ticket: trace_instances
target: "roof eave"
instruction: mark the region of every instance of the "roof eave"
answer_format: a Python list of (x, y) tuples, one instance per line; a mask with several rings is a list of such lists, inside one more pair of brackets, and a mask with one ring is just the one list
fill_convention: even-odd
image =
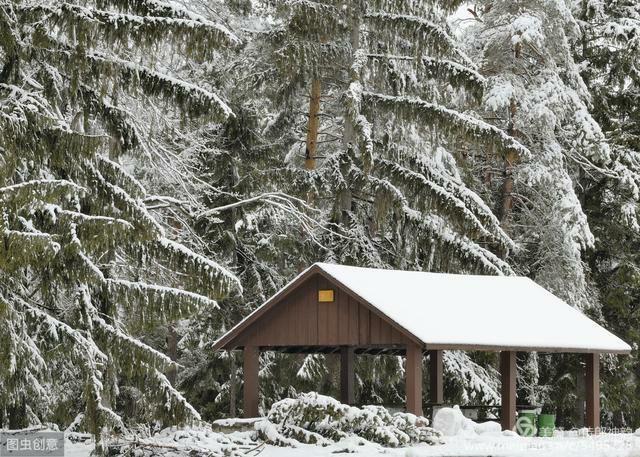
[(626, 355), (631, 352), (631, 348), (627, 349), (597, 348), (563, 347), (526, 346), (491, 345), (471, 344), (440, 343), (427, 343), (426, 345), (428, 350), (453, 350), (476, 351), (498, 352), (503, 351), (530, 352), (563, 353), (578, 353), (582, 354), (593, 353), (613, 354)]

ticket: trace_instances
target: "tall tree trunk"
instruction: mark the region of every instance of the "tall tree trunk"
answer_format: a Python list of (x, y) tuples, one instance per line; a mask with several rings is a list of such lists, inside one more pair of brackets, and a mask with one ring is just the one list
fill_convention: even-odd
[[(358, 2), (354, 0), (351, 5), (350, 12), (351, 31), (350, 32), (350, 43), (355, 59), (355, 52), (359, 49), (360, 43), (360, 11)], [(343, 136), (343, 145), (347, 148), (351, 147), (355, 148), (357, 141), (356, 134), (354, 126), (345, 113)]]
[[(173, 361), (177, 361), (177, 351), (178, 339), (174, 323), (169, 323), (167, 330), (167, 354), (169, 358)], [(177, 378), (177, 371), (175, 365), (168, 369), (167, 377), (171, 385), (175, 386)]]
[(502, 201), (501, 222), (502, 225), (506, 225), (509, 216), (513, 207), (513, 188), (514, 184), (513, 173), (513, 166), (517, 158), (516, 153), (509, 151), (505, 159), (504, 176), (503, 188), (502, 191), (503, 197)]
[[(503, 189), (502, 194), (502, 206), (500, 214), (501, 225), (506, 225), (513, 206), (513, 188), (514, 184), (513, 173), (513, 167), (518, 158), (517, 153), (513, 151), (509, 151), (505, 157)], [(515, 137), (517, 132), (515, 126), (515, 119), (517, 108), (516, 102), (513, 97), (510, 101), (509, 114), (509, 126), (507, 131), (510, 136)], [(515, 59), (520, 59), (522, 51), (522, 45), (519, 40), (514, 47), (514, 55)]]
[(315, 77), (312, 81), (310, 97), (309, 114), (308, 126), (306, 143), (305, 164), (305, 168), (308, 170), (312, 170), (316, 168), (317, 144), (318, 140), (319, 126), (320, 100), (321, 96), (321, 80)]

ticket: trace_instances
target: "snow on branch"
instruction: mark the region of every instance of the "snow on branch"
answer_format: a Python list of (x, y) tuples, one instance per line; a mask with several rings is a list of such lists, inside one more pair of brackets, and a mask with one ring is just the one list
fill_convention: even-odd
[[(440, 175), (435, 175), (439, 180), (432, 180), (431, 177), (404, 167), (398, 163), (379, 158), (375, 164), (375, 169), (390, 178), (408, 186), (418, 195), (423, 192), (428, 192), (431, 196), (429, 200), (437, 206), (442, 217), (450, 219), (452, 210), (457, 216), (454, 220), (463, 221), (462, 225), (472, 229), (480, 235), (495, 239), (501, 243), (511, 248), (515, 247), (513, 242), (500, 227), (497, 219), (484, 204), (469, 207), (469, 204), (477, 204), (479, 199), (470, 197), (465, 194), (473, 193), (468, 189), (462, 190), (460, 184), (456, 184)], [(483, 222), (476, 216), (477, 211), (483, 216)], [(459, 194), (467, 198), (463, 201)], [(487, 222), (489, 227), (484, 227)]]
[(97, 149), (105, 144), (106, 137), (102, 135), (90, 135), (72, 130), (67, 122), (61, 118), (56, 110), (40, 92), (32, 91), (10, 84), (0, 83), (0, 126), (3, 132), (3, 144), (7, 145), (13, 143), (16, 148), (28, 148), (41, 156), (66, 157), (73, 155), (81, 155), (86, 157), (94, 154)]
[(56, 24), (65, 26), (71, 30), (81, 26), (95, 30), (100, 30), (108, 41), (118, 40), (124, 42), (132, 38), (138, 43), (150, 46), (157, 45), (159, 40), (165, 40), (169, 38), (170, 43), (180, 43), (190, 51), (195, 51), (197, 55), (203, 55), (215, 48), (238, 46), (241, 41), (225, 27), (209, 20), (155, 16), (143, 16), (99, 10), (65, 2), (55, 6), (39, 5), (25, 7), (29, 12), (44, 14), (54, 19)]
[(110, 103), (93, 89), (85, 84), (79, 84), (79, 90), (90, 111), (103, 121), (106, 130), (115, 141), (115, 149), (119, 152), (126, 152), (132, 150), (140, 144), (140, 135), (136, 126), (131, 120), (130, 116), (125, 110)]
[(311, 39), (315, 33), (315, 39), (334, 35), (337, 29), (344, 26), (344, 22), (343, 12), (333, 5), (309, 0), (287, 0), (283, 3), (289, 9), (288, 28), (298, 31), (302, 31), (307, 39)]
[(476, 68), (475, 64), (458, 48), (455, 42), (443, 28), (435, 23), (418, 16), (380, 12), (368, 13), (365, 16), (369, 23), (378, 28), (384, 29), (391, 33), (396, 35), (405, 36), (410, 39), (420, 48), (421, 46), (428, 45), (430, 49), (440, 54), (449, 54), (457, 57), (467, 66), (471, 68)]
[(119, 183), (117, 184), (134, 198), (143, 198), (147, 193), (142, 183), (129, 173), (119, 164), (113, 161), (103, 154), (99, 154), (97, 157), (97, 165), (102, 175), (109, 178), (113, 181)]
[(405, 206), (405, 216), (427, 234), (432, 237), (439, 243), (456, 252), (458, 257), (465, 262), (472, 261), (479, 265), (481, 269), (492, 274), (499, 275), (515, 275), (510, 265), (491, 252), (474, 242), (465, 235), (458, 234), (451, 230), (446, 222), (439, 217), (434, 215), (425, 214)]
[(504, 152), (513, 151), (520, 157), (530, 157), (530, 152), (526, 147), (500, 129), (481, 120), (437, 104), (424, 101), (417, 97), (407, 96), (391, 96), (369, 92), (363, 92), (363, 99), (373, 109), (380, 108), (385, 109), (410, 122), (420, 120), (434, 126), (443, 132), (452, 135), (460, 135), (464, 138), (489, 147), (495, 146)]
[(164, 236), (164, 229), (148, 212), (145, 206), (138, 201), (134, 199), (123, 189), (119, 186), (108, 181), (96, 167), (91, 162), (87, 161), (85, 169), (90, 179), (94, 183), (93, 190), (99, 194), (103, 194), (107, 201), (111, 200), (119, 210), (123, 212), (128, 217), (130, 222), (138, 228), (143, 228), (147, 231), (161, 237)]
[(54, 117), (50, 108), (48, 101), (39, 94), (32, 92), (11, 84), (0, 83), (0, 116), (0, 125), (2, 125), (4, 131), (4, 135), (11, 133), (15, 135), (25, 131), (31, 120), (38, 116), (42, 116), (50, 118)]
[(165, 375), (153, 367), (149, 367), (149, 374), (155, 381), (157, 387), (164, 401), (164, 413), (171, 415), (174, 422), (183, 422), (186, 420), (201, 420), (201, 416), (195, 409), (177, 389), (173, 387)]
[(163, 368), (175, 365), (175, 362), (166, 355), (156, 350), (150, 346), (137, 339), (132, 337), (115, 327), (107, 323), (103, 318), (96, 316), (93, 320), (96, 329), (102, 331), (106, 339), (111, 340), (110, 347), (117, 351), (130, 357), (131, 353), (135, 354), (135, 360), (144, 360), (151, 359), (156, 366), (156, 364)]
[(401, 190), (388, 181), (371, 175), (366, 175), (356, 171), (356, 176), (363, 180), (367, 180), (371, 185), (375, 193), (376, 212), (379, 218), (389, 215), (389, 207), (391, 206), (402, 215), (407, 222), (417, 227), (417, 233), (424, 238), (441, 245), (442, 251), (452, 253), (464, 263), (471, 261), (480, 267), (483, 271), (498, 275), (510, 275), (514, 274), (509, 264), (501, 259), (490, 251), (482, 247), (465, 235), (456, 232), (451, 229), (451, 224), (442, 217), (434, 214), (411, 207), (409, 201)]
[(148, 323), (165, 322), (179, 319), (190, 315), (196, 310), (203, 307), (219, 308), (217, 302), (202, 295), (175, 288), (119, 279), (105, 278), (107, 290), (112, 296), (115, 302), (119, 303), (126, 309), (131, 311), (130, 316), (132, 320), (138, 319), (139, 323), (143, 325)]
[(347, 119), (356, 134), (358, 145), (365, 165), (365, 169), (370, 169), (373, 162), (373, 156), (374, 150), (371, 124), (366, 117), (361, 112), (363, 87), (359, 77), (359, 72), (364, 60), (364, 53), (359, 49), (355, 54), (354, 64), (351, 71), (354, 79), (350, 84), (348, 89), (344, 95), (344, 101), (346, 108)]
[(172, 18), (187, 19), (205, 23), (209, 22), (205, 17), (190, 10), (176, 1), (171, 0), (167, 1), (157, 0), (97, 0), (96, 3), (98, 7), (102, 9), (115, 8), (121, 11), (128, 11), (134, 14), (144, 16), (152, 16)]
[(66, 210), (56, 205), (49, 204), (45, 206), (46, 214), (50, 216), (51, 222), (55, 223), (58, 219), (72, 222), (79, 241), (79, 238), (89, 240), (90, 245), (100, 245), (100, 241), (95, 241), (105, 234), (110, 234), (110, 239), (105, 242), (114, 244), (113, 239), (121, 239), (126, 236), (130, 236), (134, 230), (134, 226), (130, 222), (123, 219), (106, 216), (92, 215), (70, 210)]
[[(162, 97), (173, 100), (184, 112), (194, 116), (210, 114), (219, 119), (224, 120), (233, 115), (231, 108), (216, 94), (198, 86), (118, 57), (100, 52), (95, 52), (84, 55), (97, 78), (115, 71), (120, 73), (120, 82), (123, 86), (133, 91), (140, 90), (148, 95)], [(67, 50), (56, 53), (70, 59), (71, 54)]]
[(242, 293), (242, 286), (239, 279), (230, 271), (216, 262), (208, 258), (193, 251), (184, 245), (166, 238), (160, 238), (156, 244), (148, 249), (156, 252), (161, 257), (165, 258), (177, 268), (192, 277), (207, 278), (206, 288), (216, 297), (221, 297), (229, 294), (233, 291), (240, 294)]
[(448, 81), (452, 86), (466, 89), (470, 91), (478, 101), (481, 99), (486, 85), (486, 79), (474, 69), (446, 59), (435, 59), (425, 56), (421, 62), (426, 74), (434, 78)]
[(53, 236), (47, 233), (34, 233), (5, 229), (1, 232), (4, 242), (0, 244), (0, 266), (4, 269), (11, 267), (19, 268), (28, 265), (44, 265), (46, 261), (50, 261), (57, 255), (61, 248), (60, 244), (54, 240)]
[(73, 351), (69, 352), (73, 359), (89, 365), (96, 369), (96, 362), (103, 363), (107, 361), (107, 357), (101, 349), (96, 345), (94, 341), (86, 337), (79, 331), (73, 328), (64, 322), (57, 319), (48, 313), (37, 308), (14, 294), (12, 298), (24, 308), (27, 316), (31, 319), (34, 325), (41, 326), (45, 326), (43, 332), (46, 332), (53, 342), (61, 342), (65, 337), (70, 344)]
[(486, 369), (473, 361), (465, 351), (444, 351), (443, 356), (444, 369), (458, 383), (462, 384), (465, 397), (462, 399), (466, 402), (480, 402), (486, 404), (499, 404), (501, 400), (498, 381), (499, 373), (493, 368)]
[(4, 187), (0, 187), (0, 202), (4, 205), (12, 204), (17, 206), (31, 203), (36, 200), (44, 202), (55, 202), (61, 199), (68, 199), (81, 193), (85, 190), (82, 186), (67, 180), (51, 179), (42, 179), (40, 180), (32, 180)]
[[(426, 79), (431, 79), (448, 82), (454, 88), (463, 89), (471, 94), (479, 103), (485, 89), (486, 79), (474, 69), (450, 60), (440, 58), (436, 59), (426, 56), (417, 59), (413, 56), (378, 53), (367, 53), (366, 57), (376, 65), (376, 72), (381, 73), (388, 72), (391, 67), (394, 72), (401, 72), (404, 78), (417, 82), (421, 82)], [(411, 72), (405, 76), (405, 72), (400, 70), (405, 67), (411, 68)]]

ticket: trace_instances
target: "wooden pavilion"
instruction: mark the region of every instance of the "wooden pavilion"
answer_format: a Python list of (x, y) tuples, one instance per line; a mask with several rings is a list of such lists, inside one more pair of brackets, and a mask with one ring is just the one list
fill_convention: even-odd
[(258, 416), (258, 376), (260, 351), (279, 351), (291, 353), (339, 353), (341, 358), (341, 402), (354, 404), (354, 355), (359, 354), (393, 354), (406, 356), (406, 410), (422, 416), (422, 371), (424, 354), (429, 353), (430, 384), (429, 389), (430, 404), (443, 404), (443, 350), (500, 351), (501, 395), (501, 422), (504, 429), (513, 429), (516, 418), (516, 351), (583, 353), (585, 358), (586, 425), (596, 429), (600, 423), (599, 357), (601, 353), (629, 353), (631, 348), (617, 337), (528, 278), (519, 277), (459, 275), (362, 268), (316, 262), (218, 340), (214, 350), (244, 349), (244, 412), (247, 417)]

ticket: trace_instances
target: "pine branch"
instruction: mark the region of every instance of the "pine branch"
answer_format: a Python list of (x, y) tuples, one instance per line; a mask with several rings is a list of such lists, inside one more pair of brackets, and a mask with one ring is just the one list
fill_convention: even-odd
[(463, 88), (471, 92), (478, 102), (482, 97), (486, 83), (486, 79), (474, 69), (445, 59), (434, 59), (430, 57), (422, 57), (422, 64), (427, 75), (435, 79), (447, 81), (454, 87)]
[(39, 180), (32, 180), (4, 187), (0, 187), (0, 202), (4, 205), (10, 205), (16, 207), (31, 203), (37, 200), (46, 203), (53, 203), (62, 200), (67, 200), (85, 191), (83, 187), (67, 180), (51, 179), (43, 179)]
[(221, 265), (195, 252), (181, 244), (166, 238), (161, 238), (155, 243), (148, 248), (151, 252), (155, 253), (158, 258), (165, 259), (166, 263), (172, 266), (175, 270), (183, 272), (191, 278), (202, 278), (200, 288), (208, 291), (212, 296), (221, 298), (232, 293), (242, 294), (242, 286), (238, 278), (232, 273)]
[(119, 186), (130, 196), (135, 199), (141, 199), (145, 197), (147, 193), (143, 185), (138, 180), (125, 170), (121, 165), (105, 156), (106, 155), (98, 154), (96, 160), (98, 169), (103, 177), (107, 178), (112, 182), (117, 182)]
[(131, 325), (136, 321), (141, 325), (145, 325), (171, 322), (193, 314), (199, 308), (219, 308), (217, 302), (202, 295), (174, 288), (139, 282), (134, 282), (122, 279), (105, 278), (106, 289), (115, 302), (121, 303), (128, 312)]
[(404, 96), (396, 97), (368, 92), (363, 92), (363, 101), (369, 105), (369, 109), (377, 109), (388, 110), (404, 120), (411, 122), (420, 121), (435, 127), (440, 131), (454, 137), (457, 136), (480, 144), (489, 147), (495, 147), (504, 153), (511, 151), (516, 153), (520, 157), (525, 158), (530, 156), (530, 151), (512, 137), (508, 135), (502, 130), (483, 121), (437, 104), (424, 101), (416, 97)]
[(496, 275), (515, 275), (511, 266), (489, 251), (483, 248), (464, 235), (457, 234), (452, 231), (443, 220), (437, 217), (421, 213), (406, 206), (405, 211), (406, 217), (420, 229), (444, 246), (448, 250), (453, 250), (464, 264), (465, 262), (472, 261), (479, 265), (483, 271)]
[(136, 148), (141, 142), (140, 135), (136, 126), (131, 120), (130, 115), (125, 110), (110, 103), (93, 89), (85, 84), (79, 84), (79, 90), (86, 104), (89, 111), (102, 120), (106, 130), (113, 140), (112, 144), (115, 144), (114, 150), (124, 153), (129, 152)]
[(127, 11), (140, 16), (153, 16), (170, 18), (187, 19), (206, 23), (208, 20), (204, 17), (191, 11), (185, 7), (178, 3), (170, 1), (154, 0), (96, 0), (97, 7), (103, 9), (115, 8), (121, 11)]
[(92, 185), (92, 192), (112, 202), (114, 206), (120, 210), (136, 228), (141, 229), (153, 236), (160, 237), (164, 237), (164, 229), (148, 212), (144, 205), (140, 201), (133, 198), (124, 190), (117, 185), (107, 181), (100, 171), (91, 163), (87, 161), (85, 165), (85, 171)]
[(209, 114), (220, 120), (233, 116), (232, 110), (219, 96), (198, 86), (119, 58), (98, 52), (88, 53), (86, 57), (95, 67), (100, 72), (109, 72), (116, 71), (120, 73), (120, 82), (125, 88), (142, 90), (146, 95), (159, 96), (173, 100), (183, 111), (193, 116)]
[(52, 235), (45, 233), (31, 233), (14, 230), (6, 229), (2, 231), (3, 242), (0, 246), (0, 266), (7, 271), (27, 265), (34, 266), (38, 265), (41, 266), (53, 260), (60, 250), (61, 246)]
[(108, 344), (112, 351), (117, 351), (121, 360), (125, 358), (129, 359), (134, 355), (135, 360), (149, 360), (153, 362), (153, 367), (159, 367), (164, 370), (177, 364), (171, 358), (139, 340), (128, 335), (122, 331), (106, 322), (103, 318), (96, 316), (93, 320), (97, 330), (102, 332), (101, 338)]
[[(440, 216), (460, 225), (464, 228), (483, 236), (494, 239), (506, 246), (514, 249), (514, 243), (499, 226), (499, 222), (477, 196), (474, 198), (464, 194), (467, 199), (463, 200), (457, 196), (462, 193), (461, 186), (444, 179), (441, 175), (439, 181), (430, 180), (426, 175), (416, 172), (404, 167), (398, 163), (378, 158), (375, 163), (375, 170), (379, 172), (400, 184), (408, 185), (416, 195), (426, 192), (430, 194), (429, 202), (437, 207)], [(482, 216), (483, 222), (476, 216), (477, 212)], [(472, 193), (467, 188), (465, 193)], [(490, 226), (485, 227), (485, 220)], [(468, 205), (472, 205), (473, 211)]]
[(471, 68), (475, 68), (475, 64), (458, 48), (455, 42), (442, 27), (430, 21), (417, 16), (413, 16), (401, 14), (394, 14), (383, 12), (366, 13), (364, 17), (374, 28), (384, 30), (392, 36), (404, 36), (416, 45), (418, 49), (426, 45), (431, 50), (441, 55), (449, 54), (458, 58), (467, 66)]
[(198, 56), (204, 56), (210, 53), (213, 49), (225, 47), (232, 47), (240, 44), (240, 40), (225, 27), (210, 21), (157, 16), (143, 16), (105, 11), (69, 3), (61, 3), (54, 6), (42, 5), (26, 6), (22, 11), (36, 16), (40, 15), (75, 34), (81, 33), (87, 37), (92, 35), (98, 29), (108, 43), (114, 43), (127, 44), (132, 38), (139, 45), (149, 48), (153, 48), (159, 44), (160, 40), (167, 41), (172, 45), (181, 45), (185, 50)]

